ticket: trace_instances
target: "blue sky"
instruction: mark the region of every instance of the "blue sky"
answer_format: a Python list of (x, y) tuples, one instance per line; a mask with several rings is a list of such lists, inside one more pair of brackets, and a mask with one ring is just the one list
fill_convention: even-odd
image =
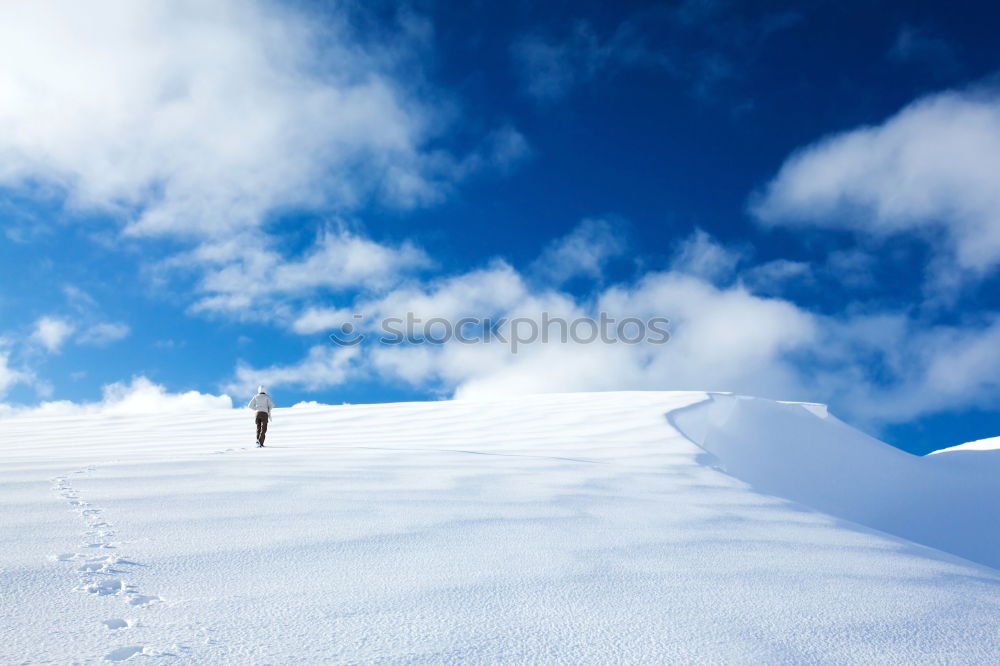
[[(1000, 53), (991, 30), (1000, 14), (985, 3), (736, 3), (706, 0), (674, 3), (213, 3), (98, 3), (84, 10), (69, 2), (0, 12), (0, 214), (0, 402), (13, 407), (56, 401), (95, 403), (155, 383), (162, 392), (228, 393), (239, 403), (263, 380), (280, 403), (488, 397), (522, 392), (641, 389), (730, 390), (784, 399), (828, 402), (837, 415), (916, 453), (1000, 433), (1000, 300), (997, 289), (1000, 260)], [(536, 345), (517, 355), (495, 345), (335, 347), (326, 335), (358, 312), (367, 331), (382, 317), (413, 310), (428, 316), (592, 316), (603, 310), (618, 316), (669, 317), (673, 339), (664, 346)]]

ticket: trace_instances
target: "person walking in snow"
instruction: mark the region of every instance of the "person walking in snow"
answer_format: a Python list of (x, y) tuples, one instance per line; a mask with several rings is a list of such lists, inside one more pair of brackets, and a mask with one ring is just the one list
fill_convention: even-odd
[(264, 386), (259, 386), (257, 395), (252, 398), (246, 407), (256, 410), (256, 416), (255, 420), (257, 435), (257, 447), (264, 447), (264, 442), (268, 425), (271, 418), (271, 412), (274, 407), (274, 403), (272, 399), (266, 392)]

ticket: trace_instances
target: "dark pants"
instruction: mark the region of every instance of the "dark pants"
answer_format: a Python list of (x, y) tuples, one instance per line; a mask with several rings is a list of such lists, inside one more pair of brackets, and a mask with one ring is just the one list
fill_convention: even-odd
[(257, 442), (263, 446), (268, 425), (268, 414), (265, 412), (258, 412), (256, 416)]

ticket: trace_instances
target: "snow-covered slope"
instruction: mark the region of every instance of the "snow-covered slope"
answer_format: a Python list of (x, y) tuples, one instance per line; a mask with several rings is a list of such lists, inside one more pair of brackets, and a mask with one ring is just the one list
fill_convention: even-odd
[(968, 455), (913, 456), (879, 441), (841, 422), (821, 405), (776, 402), (740, 396), (713, 394), (709, 400), (670, 414), (678, 429), (715, 457), (713, 464), (752, 485), (755, 489), (806, 504), (821, 511), (995, 567), (1000, 569), (1000, 482), (1000, 451)]
[(1000, 449), (1000, 437), (993, 437), (973, 441), (939, 450), (932, 452), (932, 455), (949, 452), (966, 451), (991, 451)]
[[(975, 470), (942, 457), (916, 459), (863, 436), (815, 408), (694, 393), (612, 393), (544, 396), (498, 401), (278, 409), (267, 449), (253, 450), (251, 415), (231, 410), (145, 415), (20, 416), (2, 421), (0, 515), (0, 663), (83, 663), (129, 659), (143, 663), (655, 663), (984, 663), (998, 660), (995, 619), (1000, 611), (1000, 574), (949, 553), (995, 562), (995, 555), (965, 527), (935, 541), (937, 527), (919, 531), (920, 520), (938, 520), (930, 502), (913, 504), (910, 512), (865, 510), (862, 501), (879, 483), (888, 495), (938, 478), (968, 481), (954, 496), (932, 496), (954, 514), (980, 514), (983, 526), (996, 514), (996, 491), (981, 484)], [(935, 542), (938, 551), (899, 537)]]

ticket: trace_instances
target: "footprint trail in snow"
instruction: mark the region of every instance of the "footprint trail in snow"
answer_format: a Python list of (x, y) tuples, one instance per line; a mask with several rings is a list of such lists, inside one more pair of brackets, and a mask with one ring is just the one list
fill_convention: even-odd
[[(79, 583), (75, 590), (102, 596), (122, 596), (130, 606), (145, 606), (161, 601), (159, 596), (140, 594), (136, 586), (125, 583), (122, 578), (131, 568), (140, 565), (117, 554), (118, 544), (115, 540), (116, 535), (111, 524), (104, 519), (103, 510), (82, 499), (66, 475), (54, 479), (55, 489), (81, 516), (88, 528), (84, 533), (80, 552), (59, 554), (52, 557), (56, 560), (76, 563)], [(90, 472), (95, 468), (90, 467), (74, 474)]]
[[(79, 583), (73, 590), (81, 593), (122, 598), (126, 605), (133, 608), (145, 608), (163, 601), (158, 595), (141, 594), (136, 585), (128, 583), (126, 577), (132, 568), (143, 565), (120, 556), (113, 525), (104, 518), (104, 511), (82, 498), (71, 482), (72, 476), (94, 472), (95, 467), (89, 467), (67, 476), (60, 476), (53, 479), (54, 489), (81, 517), (86, 525), (81, 545), (77, 552), (59, 554), (51, 556), (52, 560), (74, 564)], [(105, 661), (123, 661), (138, 655), (149, 656), (165, 656), (170, 653), (162, 653), (140, 645), (117, 648), (103, 656)], [(110, 632), (118, 633), (136, 625), (135, 619), (111, 618), (99, 622)]]

